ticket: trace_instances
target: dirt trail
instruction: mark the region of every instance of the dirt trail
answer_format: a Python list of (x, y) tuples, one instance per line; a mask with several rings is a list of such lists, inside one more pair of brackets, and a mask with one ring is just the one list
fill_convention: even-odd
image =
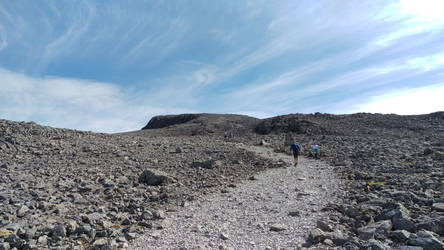
[[(171, 226), (161, 230), (151, 230), (131, 244), (130, 249), (267, 249), (294, 248), (300, 246), (305, 240), (310, 230), (314, 228), (317, 220), (322, 214), (321, 209), (328, 203), (334, 201), (341, 181), (335, 174), (332, 167), (323, 162), (301, 157), (298, 167), (277, 168), (268, 170), (256, 175), (256, 180), (249, 180), (235, 188), (231, 188), (225, 193), (213, 193), (206, 196), (203, 200), (194, 202), (176, 212), (167, 213), (168, 220), (172, 222)], [(287, 162), (292, 162), (292, 156), (273, 152), (271, 148), (240, 145), (236, 146), (244, 148), (264, 157)], [(283, 231), (273, 231), (278, 230), (281, 225)]]

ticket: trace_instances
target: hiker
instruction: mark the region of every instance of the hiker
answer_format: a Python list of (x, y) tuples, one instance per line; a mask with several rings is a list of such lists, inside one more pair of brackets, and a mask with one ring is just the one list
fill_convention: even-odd
[(313, 149), (312, 154), (315, 159), (319, 159), (319, 153), (320, 155), (319, 146), (315, 144), (316, 145), (312, 145)]
[(290, 152), (292, 152), (294, 157), (294, 166), (297, 166), (298, 162), (298, 157), (301, 151), (301, 146), (295, 142), (290, 145)]

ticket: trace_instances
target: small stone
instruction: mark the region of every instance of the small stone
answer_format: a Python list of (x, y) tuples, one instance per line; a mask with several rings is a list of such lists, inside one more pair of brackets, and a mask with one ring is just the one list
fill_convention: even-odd
[(7, 242), (0, 242), (0, 250), (10, 250), (11, 248), (9, 243)]
[(363, 240), (368, 240), (374, 238), (375, 234), (386, 235), (388, 234), (392, 227), (392, 224), (390, 220), (385, 220), (383, 221), (379, 221), (375, 223), (373, 223), (364, 227), (358, 228), (358, 230), (359, 238)]
[(65, 225), (66, 232), (67, 234), (71, 234), (75, 232), (78, 226), (76, 222), (77, 221), (71, 220), (69, 220)]
[(324, 231), (328, 231), (329, 232), (333, 231), (333, 229), (332, 225), (331, 225), (326, 222), (322, 220), (317, 220), (317, 227)]
[(368, 240), (367, 244), (366, 244), (364, 249), (379, 250), (384, 250), (386, 249), (382, 243), (376, 240), (372, 239), (371, 239), (369, 240)]
[(161, 235), (161, 232), (159, 231), (155, 231), (150, 234), (149, 235), (155, 239), (159, 239)]
[(104, 238), (100, 238), (96, 240), (95, 240), (93, 244), (94, 247), (105, 247), (103, 246), (108, 245), (108, 243), (106, 239)]
[(145, 211), (143, 211), (141, 217), (142, 219), (146, 220), (150, 220), (154, 218), (154, 217), (153, 213), (147, 210)]
[(334, 246), (334, 242), (330, 239), (325, 239), (323, 242), (324, 244), (330, 246)]
[(298, 211), (290, 211), (289, 214), (289, 216), (297, 217), (295, 216), (299, 217), (300, 216), (300, 212)]
[(399, 246), (399, 250), (424, 250), (422, 247), (414, 246)]
[(52, 229), (51, 234), (52, 238), (56, 239), (60, 239), (61, 238), (66, 237), (67, 234), (66, 229), (64, 225), (58, 224)]
[(189, 228), (191, 232), (200, 232), (201, 230), (201, 226), (196, 224), (194, 224), (189, 227)]
[(26, 205), (22, 205), (17, 211), (17, 217), (21, 217), (20, 218), (25, 216), (28, 211), (30, 210)]
[(276, 224), (278, 223), (270, 225), (270, 229), (271, 231), (275, 231), (278, 232), (283, 231), (288, 229), (287, 226), (280, 224)]
[(432, 209), (437, 211), (440, 212), (444, 212), (444, 202), (440, 202), (436, 203), (433, 203), (432, 208)]
[(6, 229), (0, 229), (0, 239), (5, 238), (6, 238), (10, 235), (14, 233), (13, 231)]
[(165, 219), (166, 217), (165, 213), (161, 210), (156, 210), (152, 212), (154, 219)]
[(38, 239), (38, 243), (42, 244), (43, 245), (47, 245), (48, 236), (44, 235), (40, 236)]
[(126, 237), (129, 241), (134, 239), (138, 236), (137, 235), (136, 233), (128, 233), (127, 232)]
[(228, 240), (229, 238), (228, 234), (225, 233), (221, 233), (220, 236), (221, 239), (224, 240)]

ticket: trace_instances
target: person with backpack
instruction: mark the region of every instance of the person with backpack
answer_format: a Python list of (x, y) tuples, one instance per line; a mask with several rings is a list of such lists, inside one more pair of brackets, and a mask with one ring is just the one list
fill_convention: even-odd
[(315, 159), (319, 159), (319, 154), (320, 154), (319, 150), (319, 146), (315, 144), (316, 145), (312, 145), (313, 149), (313, 150), (312, 154)]
[(298, 162), (298, 157), (301, 151), (301, 146), (295, 142), (290, 145), (290, 152), (292, 152), (294, 157), (294, 166), (297, 166)]

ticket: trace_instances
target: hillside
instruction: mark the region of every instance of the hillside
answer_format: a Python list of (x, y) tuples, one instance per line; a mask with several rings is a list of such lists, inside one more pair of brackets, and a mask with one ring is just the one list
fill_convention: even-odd
[[(435, 244), (442, 244), (444, 229), (444, 111), (426, 115), (407, 116), (372, 114), (333, 115), (327, 114), (294, 114), (261, 120), (241, 115), (188, 114), (153, 117), (141, 131), (117, 134), (101, 134), (41, 126), (34, 123), (22, 123), (0, 120), (0, 167), (2, 171), (0, 186), (0, 245), (18, 248), (95, 247), (123, 248), (146, 229), (162, 227), (164, 212), (170, 209), (179, 209), (188, 202), (202, 199), (206, 194), (223, 191), (228, 187), (235, 187), (257, 173), (269, 169), (289, 166), (290, 162), (279, 162), (258, 156), (237, 145), (264, 144), (278, 152), (286, 152), (289, 142), (294, 139), (302, 145), (304, 155), (309, 156), (310, 144), (320, 144), (322, 160), (333, 165), (336, 173), (344, 180), (346, 193), (341, 202), (328, 205), (325, 209), (330, 215), (325, 219), (332, 225), (329, 232), (319, 228), (317, 236), (310, 235), (307, 246), (324, 248), (328, 238), (338, 247), (353, 246), (359, 248), (365, 246), (373, 239), (388, 247), (419, 244), (418, 239), (428, 239)], [(386, 223), (391, 222), (389, 229), (372, 233), (372, 226)], [(401, 229), (407, 231), (410, 236), (403, 240), (396, 238)]]

